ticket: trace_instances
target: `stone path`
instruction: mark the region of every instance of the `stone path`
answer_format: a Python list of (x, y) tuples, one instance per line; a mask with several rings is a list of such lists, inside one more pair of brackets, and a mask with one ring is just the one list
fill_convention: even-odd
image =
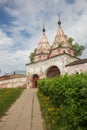
[(0, 130), (45, 130), (43, 120), (41, 116), (40, 108), (36, 93), (37, 90), (35, 89), (28, 89), (24, 90), (24, 91), (20, 97), (12, 106), (6, 114), (7, 115), (3, 117), (0, 122)]

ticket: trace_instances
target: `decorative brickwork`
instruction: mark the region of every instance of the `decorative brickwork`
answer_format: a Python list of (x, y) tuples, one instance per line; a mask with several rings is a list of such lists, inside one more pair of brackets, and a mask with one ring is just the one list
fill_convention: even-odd
[(61, 26), (61, 22), (58, 22), (59, 25), (57, 33), (55, 37), (55, 39), (53, 43), (51, 51), (49, 57), (51, 57), (65, 53), (69, 54), (70, 55), (74, 56), (74, 52), (71, 45), (68, 41), (67, 37), (64, 33)]
[(53, 43), (52, 48), (50, 45), (47, 39), (45, 32), (45, 28), (43, 28), (43, 34), (38, 46), (36, 49), (36, 53), (34, 58), (34, 62), (42, 61), (43, 60), (56, 56), (60, 55), (64, 53), (66, 53), (72, 56), (74, 56), (74, 52), (71, 45), (68, 41), (67, 37), (64, 33), (62, 29), (60, 20), (59, 19), (58, 25), (59, 25), (57, 33), (55, 37), (55, 39)]
[(43, 60), (48, 58), (48, 55), (50, 51), (50, 46), (45, 33), (45, 29), (43, 27), (43, 34), (38, 46), (36, 49), (36, 53), (34, 58), (34, 62), (42, 61)]

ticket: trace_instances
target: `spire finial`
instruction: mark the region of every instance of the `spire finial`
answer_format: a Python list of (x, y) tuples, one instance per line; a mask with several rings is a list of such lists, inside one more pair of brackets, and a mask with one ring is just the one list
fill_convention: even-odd
[(45, 25), (43, 21), (43, 32), (47, 31), (45, 29)]
[(59, 21), (58, 19), (58, 24), (60, 27), (61, 23), (60, 18), (61, 13), (62, 12), (58, 13)]

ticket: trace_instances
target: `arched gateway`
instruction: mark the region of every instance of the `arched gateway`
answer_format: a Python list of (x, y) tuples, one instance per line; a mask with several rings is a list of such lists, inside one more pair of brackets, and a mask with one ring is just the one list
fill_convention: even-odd
[(57, 66), (51, 66), (47, 71), (46, 77), (49, 78), (55, 77), (60, 75), (60, 71)]
[(32, 85), (33, 83), (32, 88), (37, 88), (37, 81), (39, 80), (39, 76), (36, 74), (35, 73), (32, 77)]
[[(75, 58), (74, 55), (74, 51), (72, 46), (69, 42), (67, 36), (65, 35), (61, 26), (61, 22), (59, 17), (58, 25), (58, 29), (53, 43), (52, 46), (49, 44), (46, 34), (46, 30), (44, 26), (43, 25), (43, 29), (42, 36), (37, 48), (36, 49), (34, 57), (34, 61), (31, 63), (26, 64), (27, 68), (27, 77), (28, 87), (36, 88), (37, 87), (37, 83), (38, 79), (49, 78), (50, 78), (62, 75), (66, 73), (67, 71), (66, 65), (73, 61), (77, 60), (76, 56)], [(31, 75), (34, 74), (33, 76)]]

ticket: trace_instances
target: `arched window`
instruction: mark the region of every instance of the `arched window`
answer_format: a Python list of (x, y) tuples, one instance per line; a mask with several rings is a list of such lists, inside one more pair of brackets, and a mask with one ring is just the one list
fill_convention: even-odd
[(57, 66), (52, 66), (48, 69), (46, 77), (49, 78), (55, 77), (60, 75), (60, 71)]

